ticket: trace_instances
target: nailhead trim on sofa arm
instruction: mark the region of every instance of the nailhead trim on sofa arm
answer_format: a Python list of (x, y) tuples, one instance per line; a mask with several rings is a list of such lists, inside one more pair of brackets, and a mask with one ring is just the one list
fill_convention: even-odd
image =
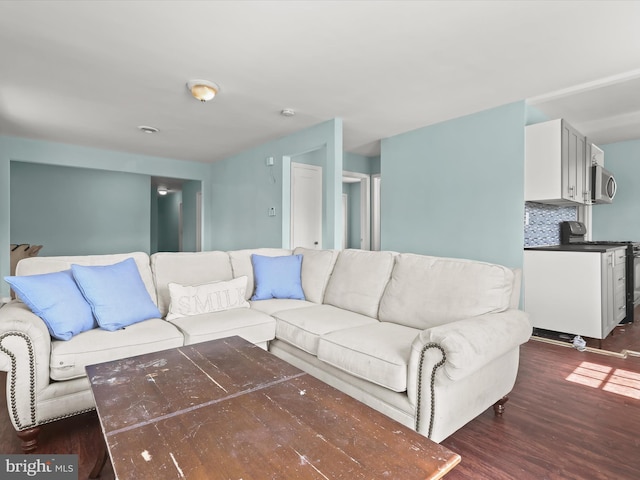
[(433, 343), (428, 343), (422, 348), (418, 370), (417, 399), (416, 405), (415, 430), (419, 432), (422, 392), (422, 373), (425, 353), (429, 349), (439, 349), (442, 354), (442, 360), (435, 364), (433, 367), (430, 378), (430, 389), (431, 403), (429, 425), (427, 437), (431, 439), (435, 414), (435, 376), (438, 368), (444, 365), (446, 361), (446, 354), (443, 348), (439, 344)]
[[(8, 356), (11, 360), (10, 381), (9, 390), (10, 388), (10, 397), (11, 409), (14, 420), (18, 430), (22, 430), (36, 426), (35, 384), (35, 360), (32, 343), (29, 337), (23, 333), (19, 332), (9, 332), (0, 336), (0, 350)], [(30, 401), (31, 423), (28, 425), (23, 425), (18, 414), (16, 398), (16, 356), (2, 345), (4, 339), (12, 336), (21, 338), (25, 341), (29, 354), (30, 393)]]
[[(35, 357), (31, 339), (25, 334), (21, 332), (8, 332), (0, 336), (0, 351), (4, 353), (9, 357), (11, 362), (9, 390), (10, 396), (10, 406), (13, 418), (18, 431), (24, 430), (72, 416), (95, 410), (95, 408), (90, 408), (81, 410), (64, 415), (42, 420), (38, 422), (36, 414), (35, 373)], [(29, 391), (30, 403), (30, 424), (27, 425), (23, 424), (18, 414), (16, 395), (16, 383), (17, 371), (15, 354), (3, 346), (2, 343), (7, 337), (17, 337), (21, 338), (25, 341), (29, 355), (30, 393)]]

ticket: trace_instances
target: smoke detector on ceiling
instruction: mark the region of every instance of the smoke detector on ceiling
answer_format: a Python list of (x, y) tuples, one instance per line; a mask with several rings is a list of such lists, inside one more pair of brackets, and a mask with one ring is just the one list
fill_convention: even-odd
[(159, 131), (157, 128), (149, 126), (141, 125), (137, 127), (137, 128), (144, 133), (151, 134), (158, 133)]

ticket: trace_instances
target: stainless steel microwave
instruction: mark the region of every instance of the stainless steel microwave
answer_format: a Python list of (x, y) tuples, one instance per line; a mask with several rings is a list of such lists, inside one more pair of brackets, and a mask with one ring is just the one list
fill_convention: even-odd
[(592, 203), (597, 204), (608, 203), (612, 203), (617, 190), (617, 184), (613, 174), (597, 164), (592, 167)]

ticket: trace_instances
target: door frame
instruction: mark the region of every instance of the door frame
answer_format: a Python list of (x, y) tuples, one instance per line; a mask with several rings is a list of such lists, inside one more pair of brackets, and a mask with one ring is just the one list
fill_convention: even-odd
[(348, 248), (348, 239), (349, 217), (348, 213), (349, 203), (349, 195), (343, 192), (342, 197), (343, 221), (343, 241), (341, 247), (342, 251), (343, 250)]
[(371, 191), (370, 189), (371, 179), (369, 174), (347, 171), (343, 171), (343, 183), (351, 183), (360, 182), (360, 231), (361, 235), (360, 244), (360, 248), (364, 250), (371, 250)]
[(372, 175), (371, 206), (371, 233), (372, 231), (371, 246), (372, 250), (381, 250), (381, 226), (380, 203), (380, 192), (381, 174), (377, 173)]

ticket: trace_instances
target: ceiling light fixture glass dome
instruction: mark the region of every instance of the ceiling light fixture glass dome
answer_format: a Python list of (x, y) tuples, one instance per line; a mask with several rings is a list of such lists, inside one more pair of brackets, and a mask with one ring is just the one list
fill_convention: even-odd
[(186, 85), (193, 97), (202, 102), (206, 102), (211, 100), (220, 92), (220, 87), (216, 84), (212, 82), (205, 80), (198, 80), (190, 80)]

